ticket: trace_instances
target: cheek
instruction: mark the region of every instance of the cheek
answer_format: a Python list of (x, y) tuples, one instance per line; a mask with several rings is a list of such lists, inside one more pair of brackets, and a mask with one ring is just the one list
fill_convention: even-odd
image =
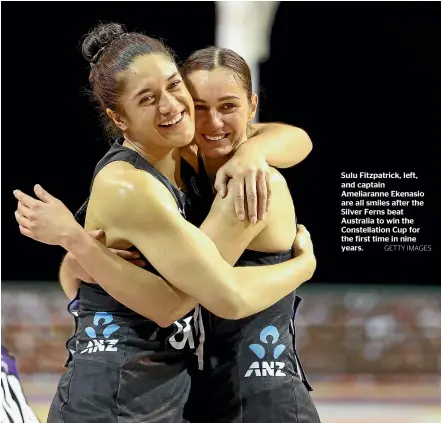
[(225, 124), (229, 127), (231, 131), (238, 135), (242, 136), (245, 132), (246, 130), (247, 120), (245, 116), (242, 116), (242, 113), (231, 113), (231, 114), (224, 116), (226, 117), (224, 120)]
[(194, 106), (193, 99), (189, 92), (186, 90), (182, 90), (178, 92), (176, 92), (175, 97), (178, 102), (188, 107), (190, 113), (194, 114)]
[(194, 122), (195, 120), (195, 126), (196, 130), (199, 130), (203, 132), (205, 130), (209, 127), (211, 127), (212, 117), (210, 113), (206, 111), (201, 111), (195, 110), (195, 117)]
[(142, 107), (135, 111), (137, 126), (142, 129), (143, 128), (154, 126), (154, 120), (155, 116), (154, 109), (151, 107)]
[(204, 126), (206, 123), (207, 119), (205, 114), (199, 111), (196, 111), (195, 114), (195, 126), (196, 130), (201, 130)]

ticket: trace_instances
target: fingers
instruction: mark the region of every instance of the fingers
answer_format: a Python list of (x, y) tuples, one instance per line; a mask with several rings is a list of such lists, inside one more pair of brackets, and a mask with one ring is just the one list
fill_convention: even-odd
[(311, 237), (309, 232), (304, 225), (298, 224), (297, 227), (297, 231), (295, 240), (295, 244), (298, 243), (299, 245), (304, 243), (306, 240), (310, 241)]
[[(18, 202), (17, 209), (14, 213), (15, 218), (19, 225), (19, 230), (21, 234), (26, 236), (32, 239), (36, 240), (31, 230), (32, 224), (29, 218), (31, 213), (31, 209), (23, 203), (32, 204), (30, 206), (35, 208), (38, 202), (32, 198), (21, 192), (16, 190), (13, 195), (19, 200)], [(19, 199), (18, 198), (24, 199), (24, 203)], [(32, 201), (30, 203), (28, 200), (29, 197)], [(18, 196), (17, 198), (16, 193)]]
[(111, 251), (116, 254), (120, 257), (135, 265), (139, 267), (145, 267), (147, 264), (146, 260), (140, 259), (140, 255), (141, 254), (136, 251), (121, 250), (115, 249), (110, 248)]
[(19, 211), (15, 211), (15, 217), (17, 221), (19, 224), (19, 230), (21, 234), (26, 236), (32, 239), (35, 239), (30, 229), (29, 230), (30, 224), (30, 223), (28, 219), (19, 213)]
[(32, 232), (28, 229), (27, 228), (22, 226), (23, 225), (19, 225), (19, 229), (21, 234), (26, 236), (32, 239), (36, 240), (32, 234)]
[(127, 260), (131, 263), (139, 267), (143, 268), (147, 265), (146, 261), (142, 260), (143, 259), (139, 259), (137, 260)]
[(297, 233), (293, 247), (295, 257), (299, 256), (305, 253), (308, 260), (306, 270), (309, 271), (309, 276), (305, 280), (309, 280), (313, 275), (316, 269), (317, 265), (317, 260), (314, 253), (314, 248), (312, 240), (309, 232), (304, 225), (298, 224), (297, 227)]
[(264, 171), (260, 170), (257, 172), (256, 179), (257, 192), (258, 200), (258, 204), (257, 217), (259, 220), (263, 220), (268, 210), (268, 194), (267, 185), (268, 187), (267, 180), (269, 179)]
[(304, 225), (297, 224), (297, 229), (297, 234), (296, 234), (293, 246), (295, 250), (300, 251), (311, 251), (312, 253), (313, 247), (312, 240), (309, 232)]
[(14, 190), (13, 193), (14, 197), (24, 205), (29, 208), (33, 208), (38, 207), (38, 206), (41, 202), (40, 201), (33, 198), (19, 190)]
[(30, 209), (24, 205), (24, 204), (19, 201), (17, 206), (17, 210), (21, 215), (25, 217), (29, 217)]
[(38, 184), (37, 183), (34, 187), (34, 192), (39, 199), (46, 203), (54, 200), (56, 198), (51, 195)]
[(235, 181), (233, 178), (233, 187), (235, 208), (236, 214), (240, 221), (245, 219), (244, 196), (244, 181), (241, 179)]
[(266, 189), (267, 195), (266, 208), (266, 212), (269, 212), (271, 204), (272, 196), (272, 189), (270, 177), (269, 173), (266, 173), (265, 176)]
[(223, 198), (227, 195), (228, 191), (227, 186), (227, 182), (230, 177), (223, 168), (220, 168), (217, 173), (215, 182), (214, 187), (218, 194)]
[(101, 229), (96, 229), (94, 230), (88, 231), (88, 233), (92, 238), (97, 239), (101, 238), (104, 234), (104, 231)]
[(31, 225), (29, 220), (18, 211), (15, 211), (14, 215), (15, 215), (16, 220), (22, 228), (29, 229)]
[(304, 225), (300, 224), (298, 224), (297, 227), (297, 232), (298, 234), (310, 236), (310, 234), (309, 232)]
[(251, 169), (248, 173), (245, 179), (245, 185), (247, 201), (247, 207), (249, 220), (252, 224), (257, 222), (257, 214), (258, 216), (257, 209), (257, 192), (256, 183), (257, 173), (255, 169)]
[(140, 255), (139, 253), (135, 251), (123, 250), (111, 248), (109, 249), (120, 257), (124, 259), (129, 260), (137, 259), (141, 256)]
[(245, 180), (247, 204), (249, 219), (251, 223), (255, 223), (259, 220), (263, 220), (265, 218), (270, 206), (269, 203), (271, 199), (271, 182), (268, 173), (260, 169), (258, 170), (251, 170), (248, 174)]

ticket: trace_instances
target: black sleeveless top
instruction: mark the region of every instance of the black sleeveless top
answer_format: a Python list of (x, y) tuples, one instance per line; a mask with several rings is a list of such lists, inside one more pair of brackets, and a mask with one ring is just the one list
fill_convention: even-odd
[[(244, 415), (247, 398), (257, 398), (258, 393), (273, 389), (277, 389), (291, 379), (302, 380), (308, 389), (312, 390), (306, 379), (295, 348), (295, 340), (294, 317), (301, 299), (293, 292), (267, 309), (246, 318), (235, 320), (222, 319), (202, 307), (202, 313), (205, 331), (203, 351), (204, 355), (203, 366), (191, 367), (192, 387), (189, 403), (186, 411), (191, 421), (196, 422), (230, 423), (243, 421), (236, 416)], [(199, 156), (199, 178), (188, 185), (188, 195), (192, 202), (192, 207), (187, 212), (187, 218), (198, 227), (208, 214), (215, 195), (202, 161)], [(294, 256), (291, 250), (273, 253), (245, 250), (238, 260), (235, 266), (258, 266), (276, 264), (289, 260)]]
[[(131, 341), (135, 343), (140, 342), (144, 348), (152, 351), (167, 352), (166, 356), (161, 354), (161, 359), (168, 359), (170, 354), (194, 352), (197, 348), (198, 342), (198, 321), (201, 320), (199, 306), (167, 328), (161, 328), (154, 322), (128, 308), (112, 297), (99, 285), (82, 282), (79, 291), (79, 299), (80, 307), (84, 310), (99, 312), (110, 312), (128, 320), (137, 322), (139, 329), (135, 333), (140, 339)], [(174, 198), (181, 214), (185, 218), (186, 195), (171, 184), (172, 183), (150, 163), (135, 151), (123, 146), (121, 140), (117, 140), (97, 165), (92, 178), (91, 189), (96, 176), (107, 164), (117, 161), (126, 161), (136, 168), (148, 172), (167, 187)], [(84, 226), (89, 197), (77, 212), (75, 216), (76, 220)], [(139, 252), (142, 259), (146, 261), (145, 269), (159, 276), (159, 272), (149, 262), (136, 247), (130, 248)], [(183, 160), (181, 170), (184, 175), (194, 172), (189, 164)]]

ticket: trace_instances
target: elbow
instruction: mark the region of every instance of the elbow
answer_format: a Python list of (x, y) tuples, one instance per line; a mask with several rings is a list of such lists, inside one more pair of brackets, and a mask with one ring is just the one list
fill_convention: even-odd
[(244, 295), (244, 293), (238, 290), (231, 290), (229, 294), (224, 297), (223, 301), (218, 303), (221, 307), (213, 314), (215, 314), (224, 319), (233, 320), (237, 320), (248, 316), (253, 313), (248, 313), (248, 304)]
[(144, 317), (152, 321), (162, 328), (166, 328), (172, 325), (178, 318), (174, 318), (174, 316), (168, 313), (166, 314), (163, 312), (159, 312), (152, 313), (151, 309), (135, 307), (131, 304), (125, 304), (127, 308), (131, 308), (135, 312)]
[(168, 319), (165, 316), (164, 318), (156, 319), (155, 318), (155, 323), (162, 328), (167, 328), (171, 326), (174, 322), (176, 320)]
[(291, 129), (290, 140), (291, 138), (291, 145), (289, 150), (283, 160), (277, 167), (282, 168), (287, 168), (296, 165), (304, 160), (308, 157), (312, 150), (313, 146), (312, 142), (307, 132), (300, 128), (295, 127)]
[(169, 310), (165, 315), (165, 313), (162, 315), (157, 319), (155, 321), (160, 327), (165, 328), (170, 327), (173, 323), (182, 318), (196, 305), (194, 304), (193, 303), (192, 307), (186, 307)]
[(237, 306), (236, 304), (230, 303), (225, 303), (222, 307), (216, 310), (213, 314), (215, 314), (219, 317), (223, 319), (230, 320), (237, 320), (243, 317), (244, 317), (242, 311), (241, 313), (242, 308)]
[(161, 314), (155, 321), (160, 327), (165, 328), (169, 327), (175, 322), (183, 317), (193, 309), (197, 304), (192, 302), (190, 305), (186, 304), (177, 307), (169, 310), (165, 313)]
[(165, 315), (159, 314), (156, 316), (151, 316), (153, 315), (148, 316), (144, 313), (143, 312), (144, 317), (154, 321), (156, 324), (162, 328), (166, 328), (171, 326), (177, 319), (170, 315)]

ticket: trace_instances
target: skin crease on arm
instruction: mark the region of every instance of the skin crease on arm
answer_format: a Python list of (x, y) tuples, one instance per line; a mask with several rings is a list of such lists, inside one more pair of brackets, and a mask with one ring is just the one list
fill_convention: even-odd
[[(255, 268), (232, 268), (221, 257), (213, 242), (179, 215), (175, 202), (166, 188), (158, 181), (144, 172), (135, 170), (127, 163), (113, 163), (101, 171), (95, 182), (88, 214), (88, 228), (101, 227), (107, 234), (106, 245), (116, 248), (126, 248), (133, 244), (145, 255), (162, 275), (181, 290), (194, 297), (208, 309), (221, 317), (236, 319), (249, 315), (268, 307), (286, 295), (311, 276), (311, 262), (300, 257), (278, 265)], [(128, 292), (144, 304), (144, 313), (131, 302), (130, 307), (163, 325), (169, 322), (171, 308), (163, 306), (183, 301), (182, 294), (160, 279), (116, 256), (82, 230), (70, 243), (68, 248), (76, 257), (86, 271), (112, 295), (124, 303), (122, 296)], [(235, 224), (248, 225), (255, 231), (250, 235), (251, 239), (264, 228), (264, 222), (254, 225), (237, 221), (232, 211)], [(120, 281), (130, 281), (130, 289), (122, 285)], [(235, 261), (242, 251), (238, 252), (228, 260)], [(250, 241), (244, 239), (241, 249), (246, 248)], [(187, 303), (187, 310), (191, 309), (196, 301)], [(146, 296), (151, 299), (149, 307), (145, 306)], [(163, 301), (154, 300), (158, 292)], [(109, 202), (116, 205), (112, 208), (106, 207)], [(286, 244), (287, 248), (292, 244), (292, 238)], [(119, 293), (111, 290), (120, 289)]]

